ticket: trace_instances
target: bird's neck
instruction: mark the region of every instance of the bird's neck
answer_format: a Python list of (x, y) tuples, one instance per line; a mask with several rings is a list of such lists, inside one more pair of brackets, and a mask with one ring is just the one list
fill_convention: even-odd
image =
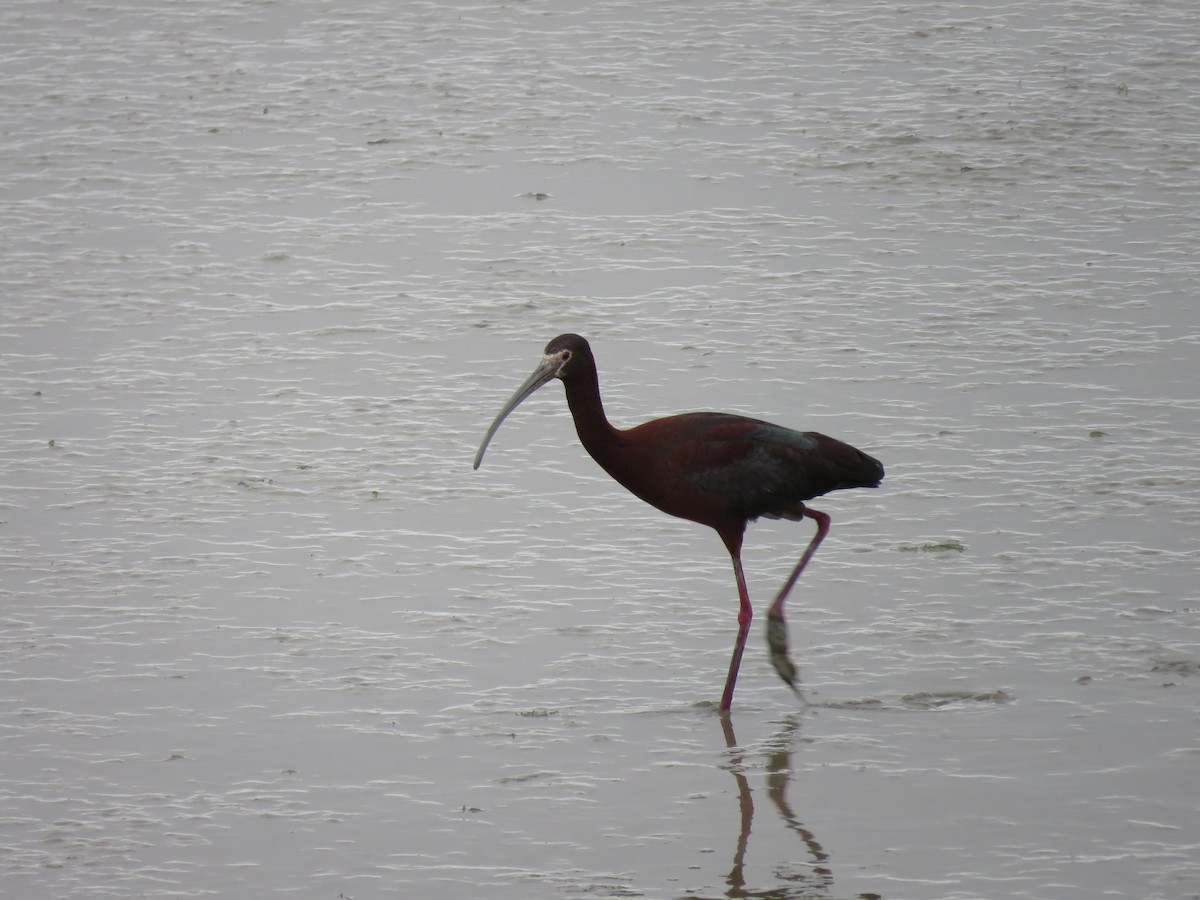
[(621, 445), (620, 432), (608, 422), (603, 407), (596, 375), (592, 373), (590, 378), (584, 377), (565, 382), (566, 396), (578, 436), (587, 452), (608, 471), (612, 472), (612, 466), (617, 463)]

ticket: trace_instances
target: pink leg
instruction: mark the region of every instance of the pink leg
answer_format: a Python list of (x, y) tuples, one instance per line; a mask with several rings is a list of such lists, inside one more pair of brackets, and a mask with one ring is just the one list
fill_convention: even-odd
[(799, 695), (799, 690), (796, 685), (796, 670), (787, 653), (787, 632), (783, 612), (783, 606), (787, 596), (829, 530), (831, 520), (829, 516), (822, 512), (806, 508), (803, 515), (814, 520), (817, 530), (806, 550), (775, 598), (768, 612), (767, 631), (767, 640), (772, 664), (782, 679)]
[(735, 645), (729, 668), (726, 682), (719, 709), (723, 713), (727, 713), (731, 707), (733, 693), (753, 614), (740, 558), (740, 549), (730, 549), (739, 595), (739, 613), (738, 618), (739, 628)]
[(781, 588), (771, 606), (771, 613), (777, 615), (782, 618), (784, 601), (800, 575), (829, 531), (831, 520), (829, 515), (806, 507), (803, 515), (813, 519), (816, 524), (817, 530), (808, 547), (789, 577)]

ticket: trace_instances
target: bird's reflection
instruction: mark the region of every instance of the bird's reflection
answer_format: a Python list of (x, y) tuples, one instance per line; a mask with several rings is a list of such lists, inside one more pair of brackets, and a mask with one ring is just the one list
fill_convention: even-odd
[[(745, 863), (755, 812), (753, 792), (745, 772), (745, 750), (739, 746), (730, 716), (720, 716), (729, 758), (725, 767), (733, 776), (737, 785), (740, 827), (731, 867), (726, 878), (725, 898), (753, 898), (757, 900), (831, 900), (834, 896), (834, 878), (829, 856), (813, 832), (799, 820), (787, 796), (787, 790), (792, 776), (791, 755), (800, 738), (801, 712), (787, 717), (778, 733), (771, 739), (765, 767), (767, 795), (785, 827), (797, 837), (801, 856), (797, 862), (774, 869), (774, 886), (758, 889), (747, 886)], [(858, 900), (882, 900), (878, 894), (858, 894)]]

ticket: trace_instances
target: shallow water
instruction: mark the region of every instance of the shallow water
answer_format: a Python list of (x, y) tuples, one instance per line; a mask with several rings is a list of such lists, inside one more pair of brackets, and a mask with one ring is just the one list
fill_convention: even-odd
[[(6, 490), (0, 508), (0, 893), (16, 897), (290, 896), (932, 898), (1200, 898), (1197, 532), (1200, 173), (1195, 152), (1200, 26), (1189, 3), (836, 4), (354, 4), (51, 4), (18, 0), (2, 10), (0, 469)], [(610, 415), (620, 425), (691, 408), (729, 409), (843, 437), (885, 461), (884, 487), (824, 498), (834, 529), (791, 599), (791, 640), (814, 706), (802, 711), (770, 669), (756, 624), (728, 731), (714, 713), (735, 628), (736, 593), (723, 548), (707, 530), (657, 514), (609, 481), (579, 447), (557, 387), (549, 387), (506, 422), (478, 473), (469, 464), (487, 424), (554, 335), (570, 329), (593, 340)], [(752, 596), (767, 600), (810, 536), (805, 526), (770, 521), (751, 528), (745, 556)]]

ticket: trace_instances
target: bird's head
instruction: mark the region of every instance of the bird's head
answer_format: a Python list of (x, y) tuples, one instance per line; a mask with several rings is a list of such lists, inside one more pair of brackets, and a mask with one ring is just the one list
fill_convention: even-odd
[(535, 370), (510, 398), (495, 418), (478, 450), (472, 467), (478, 469), (488, 445), (504, 420), (518, 405), (552, 379), (557, 378), (566, 382), (579, 377), (585, 377), (590, 368), (594, 371), (594, 362), (588, 342), (581, 336), (569, 333), (558, 336), (547, 344), (543, 357)]
[(550, 367), (551, 372), (547, 379), (554, 377), (567, 381), (582, 374), (592, 357), (590, 346), (584, 337), (569, 333), (558, 336), (547, 344), (539, 371), (544, 366)]

